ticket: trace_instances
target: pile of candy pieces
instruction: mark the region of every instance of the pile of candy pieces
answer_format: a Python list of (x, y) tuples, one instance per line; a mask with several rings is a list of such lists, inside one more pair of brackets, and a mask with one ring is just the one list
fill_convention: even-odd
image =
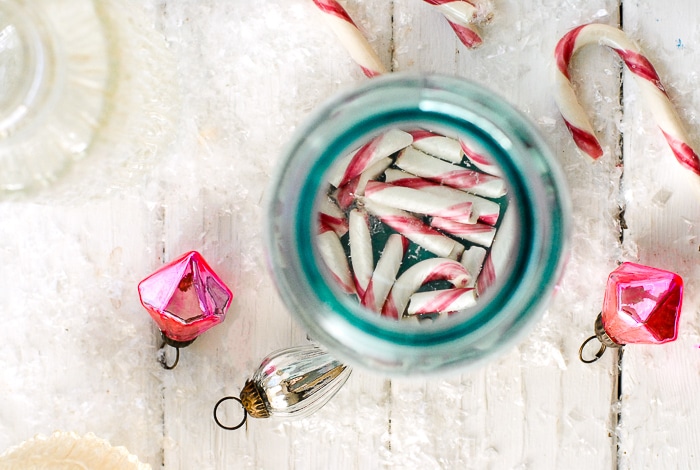
[[(504, 259), (512, 244), (512, 232), (504, 218), (507, 206), (507, 186), (497, 167), (483, 151), (476, 151), (473, 144), (422, 129), (407, 131), (391, 128), (339, 160), (327, 174), (328, 186), (319, 204), (317, 247), (333, 279), (343, 292), (355, 296), (364, 307), (392, 319), (419, 319), (434, 318), (464, 310), (474, 305), (477, 299), (495, 280), (494, 258)], [(500, 253), (494, 256), (494, 245)]]

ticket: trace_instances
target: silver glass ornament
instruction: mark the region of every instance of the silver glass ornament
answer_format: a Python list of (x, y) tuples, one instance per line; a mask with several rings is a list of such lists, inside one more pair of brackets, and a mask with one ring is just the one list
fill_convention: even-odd
[[(253, 375), (246, 383), (239, 397), (224, 397), (214, 407), (214, 419), (219, 426), (225, 429), (237, 429), (244, 424), (248, 414), (254, 418), (283, 417), (303, 417), (314, 413), (326, 404), (344, 384), (351, 373), (351, 369), (335, 359), (322, 349), (314, 345), (306, 345), (276, 351), (267, 356)], [(244, 408), (244, 419), (236, 426), (223, 426), (217, 416), (218, 407), (226, 400), (237, 400)]]

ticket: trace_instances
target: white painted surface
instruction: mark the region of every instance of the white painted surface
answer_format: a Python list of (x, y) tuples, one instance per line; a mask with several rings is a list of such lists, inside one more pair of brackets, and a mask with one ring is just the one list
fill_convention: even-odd
[[(697, 458), (700, 415), (694, 399), (700, 384), (698, 268), (698, 181), (687, 181), (643, 106), (630, 76), (624, 73), (624, 103), (620, 104), (620, 64), (609, 51), (590, 49), (579, 54), (573, 69), (581, 96), (607, 153), (593, 165), (576, 150), (548, 94), (554, 44), (568, 29), (591, 20), (619, 25), (619, 2), (611, 0), (492, 0), (493, 22), (483, 28), (484, 46), (477, 50), (464, 50), (441, 16), (420, 0), (357, 0), (344, 3), (383, 60), (392, 69), (457, 74), (474, 80), (511, 101), (538, 125), (565, 169), (573, 201), (574, 230), (567, 270), (553, 303), (527, 341), (483, 368), (448, 378), (391, 381), (356, 370), (342, 391), (320, 412), (302, 421), (250, 420), (246, 430), (224, 433), (211, 420), (212, 405), (224, 394), (236, 394), (267, 352), (305, 342), (305, 333), (293, 323), (278, 298), (265, 265), (261, 235), (266, 184), (282, 148), (303, 117), (333, 93), (365, 79), (307, 0), (229, 1), (148, 1), (143, 12), (135, 1), (131, 12), (153, 22), (166, 38), (177, 65), (161, 82), (180, 88), (161, 125), (172, 129), (170, 143), (139, 153), (137, 145), (119, 147), (135, 153), (114, 181), (114, 148), (103, 146), (55, 187), (39, 194), (0, 201), (0, 308), (3, 320), (0, 366), (0, 449), (57, 429), (92, 432), (130, 450), (158, 469), (276, 468), (317, 469), (414, 468), (551, 468), (588, 469), (693, 468)], [(679, 272), (687, 283), (679, 341), (665, 346), (628, 346), (622, 356), (622, 401), (618, 402), (618, 359), (614, 351), (592, 366), (577, 360), (578, 345), (591, 334), (608, 273), (622, 260), (636, 261)], [(226, 322), (188, 346), (177, 369), (167, 373), (156, 363), (157, 332), (138, 302), (136, 283), (161, 264), (192, 248), (200, 251), (237, 294)], [(698, 77), (697, 5), (687, 0), (624, 1), (624, 28), (639, 42), (657, 68), (695, 141), (700, 143)], [(624, 207), (627, 226), (620, 241), (619, 207)], [(124, 142), (140, 141), (136, 134), (124, 136)]]

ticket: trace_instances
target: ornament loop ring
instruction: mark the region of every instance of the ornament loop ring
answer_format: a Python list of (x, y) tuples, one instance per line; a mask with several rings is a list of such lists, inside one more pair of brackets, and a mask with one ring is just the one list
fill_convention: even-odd
[[(166, 370), (171, 370), (175, 368), (179, 362), (180, 356), (180, 348), (174, 347), (176, 354), (175, 359), (173, 363), (169, 365), (164, 351), (162, 355), (159, 359), (161, 366)], [(161, 345), (161, 350), (166, 346), (166, 342)]]
[[(248, 414), (242, 401), (238, 397), (232, 396), (227, 396), (222, 398), (215, 404), (213, 412), (213, 416), (214, 420), (219, 427), (226, 430), (235, 430), (240, 428), (246, 423)], [(233, 426), (226, 426), (221, 423), (218, 417), (218, 409), (221, 404), (229, 400), (233, 400), (238, 402), (241, 406), (243, 410), (243, 418), (237, 425)]]
[(595, 335), (588, 338), (581, 346), (579, 350), (579, 357), (582, 362), (588, 364), (595, 362), (601, 358), (608, 347), (603, 343), (601, 343), (601, 346), (592, 359), (584, 359), (583, 355), (583, 351), (587, 344), (591, 341), (598, 338)]

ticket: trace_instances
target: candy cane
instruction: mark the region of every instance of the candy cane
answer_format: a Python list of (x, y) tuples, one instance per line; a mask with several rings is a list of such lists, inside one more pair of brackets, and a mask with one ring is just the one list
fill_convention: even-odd
[(571, 81), (568, 68), (572, 57), (580, 48), (590, 44), (602, 45), (612, 48), (622, 59), (632, 73), (638, 84), (645, 99), (649, 105), (658, 126), (664, 135), (676, 158), (684, 167), (700, 175), (700, 158), (690, 146), (688, 137), (653, 66), (642, 53), (638, 46), (627, 37), (624, 32), (611, 26), (599, 24), (588, 24), (577, 27), (562, 37), (555, 49), (555, 56), (557, 64), (554, 92), (555, 99), (564, 120), (577, 146), (584, 152), (596, 160), (603, 152), (585, 112), (577, 100)]
[(454, 289), (448, 289), (431, 291), (414, 293), (410, 298), (406, 312), (409, 315), (420, 315), (436, 313), (451, 313), (463, 310), (476, 305), (476, 291), (472, 288), (456, 288)]
[(517, 251), (517, 237), (515, 211), (509, 210), (504, 214), (503, 219), (487, 256), (480, 274), (477, 279), (476, 284), (477, 295), (481, 296), (501, 277), (505, 275), (513, 257)]
[(364, 306), (375, 312), (380, 313), (389, 292), (396, 279), (396, 276), (401, 266), (404, 257), (409, 245), (409, 240), (399, 234), (391, 234), (388, 239), (378, 261), (361, 302)]
[(471, 48), (477, 47), (482, 43), (482, 39), (478, 31), (473, 24), (477, 16), (477, 9), (471, 2), (464, 0), (424, 0), (425, 2), (434, 6), (442, 13), (460, 40), (466, 47)]
[(368, 182), (377, 178), (384, 173), (387, 168), (393, 163), (392, 159), (387, 157), (380, 160), (373, 164), (358, 176), (339, 188), (335, 193), (335, 198), (342, 209), (347, 210), (352, 204), (356, 197), (363, 196)]
[(459, 142), (463, 152), (471, 164), (484, 172), (496, 176), (503, 176), (500, 167), (488, 156), (478, 151), (470, 144), (461, 139)]
[(430, 258), (417, 263), (405, 271), (395, 282), (382, 309), (382, 315), (397, 319), (401, 318), (408, 303), (410, 296), (418, 290), (422, 285), (439, 280), (445, 280), (457, 287), (464, 287), (469, 283), (471, 276), (459, 262), (453, 260), (441, 258)]
[(486, 247), (491, 246), (496, 232), (496, 228), (489, 225), (476, 223), (472, 224), (468, 224), (460, 223), (456, 221), (439, 217), (433, 217), (430, 222), (431, 226), (451, 235), (456, 236), (467, 241)]
[(335, 231), (340, 238), (348, 232), (348, 222), (343, 211), (328, 197), (324, 196), (319, 203), (319, 220), (320, 230), (324, 231), (328, 229)]
[(349, 219), (349, 234), (350, 255), (354, 276), (355, 286), (359, 299), (362, 299), (372, 276), (374, 261), (373, 257), (372, 242), (368, 218), (367, 214), (355, 209), (350, 212)]
[(410, 240), (440, 257), (445, 258), (456, 259), (461, 255), (464, 250), (464, 246), (423, 223), (421, 220), (404, 211), (375, 203), (362, 197), (362, 203), (367, 211), (378, 218), (384, 223)]
[(424, 130), (417, 130), (409, 132), (413, 137), (413, 141), (412, 146), (417, 149), (428, 154), (447, 161), (457, 164), (461, 163), (463, 159), (462, 149), (459, 141), (439, 134)]
[(477, 246), (473, 246), (463, 252), (460, 262), (472, 276), (472, 281), (466, 287), (474, 287), (476, 280), (482, 269), (486, 256), (486, 251), (484, 248)]
[(427, 193), (443, 198), (455, 201), (471, 202), (472, 206), (471, 212), (470, 223), (479, 222), (491, 225), (495, 225), (499, 217), (500, 211), (500, 207), (498, 203), (463, 191), (436, 183), (423, 178), (417, 177), (403, 171), (394, 169), (387, 169), (385, 172), (385, 181), (393, 185), (418, 190), (416, 197), (423, 197), (419, 194)]
[(406, 147), (400, 154), (396, 161), (398, 167), (412, 174), (455, 188), (485, 197), (497, 198), (506, 194), (506, 187), (504, 182), (501, 178), (475, 171), (443, 161), (411, 147)]
[(418, 190), (375, 181), (369, 181), (365, 189), (365, 197), (373, 202), (415, 213), (446, 218), (463, 223), (470, 223), (474, 221), (471, 214), (472, 202), (468, 200), (444, 198), (430, 193)]
[(313, 2), (324, 15), (326, 22), (353, 59), (361, 68), (367, 77), (373, 77), (385, 73), (386, 69), (366, 39), (347, 12), (336, 0), (313, 0)]
[(361, 175), (365, 171), (380, 160), (389, 156), (409, 146), (413, 142), (413, 137), (409, 134), (398, 129), (392, 129), (376, 137), (362, 147), (355, 153), (345, 169), (338, 187), (346, 184), (356, 177)]
[(345, 293), (352, 294), (356, 292), (355, 287), (344, 250), (337, 234), (331, 229), (323, 226), (317, 236), (317, 246), (322, 259), (323, 259), (332, 277), (338, 285)]

